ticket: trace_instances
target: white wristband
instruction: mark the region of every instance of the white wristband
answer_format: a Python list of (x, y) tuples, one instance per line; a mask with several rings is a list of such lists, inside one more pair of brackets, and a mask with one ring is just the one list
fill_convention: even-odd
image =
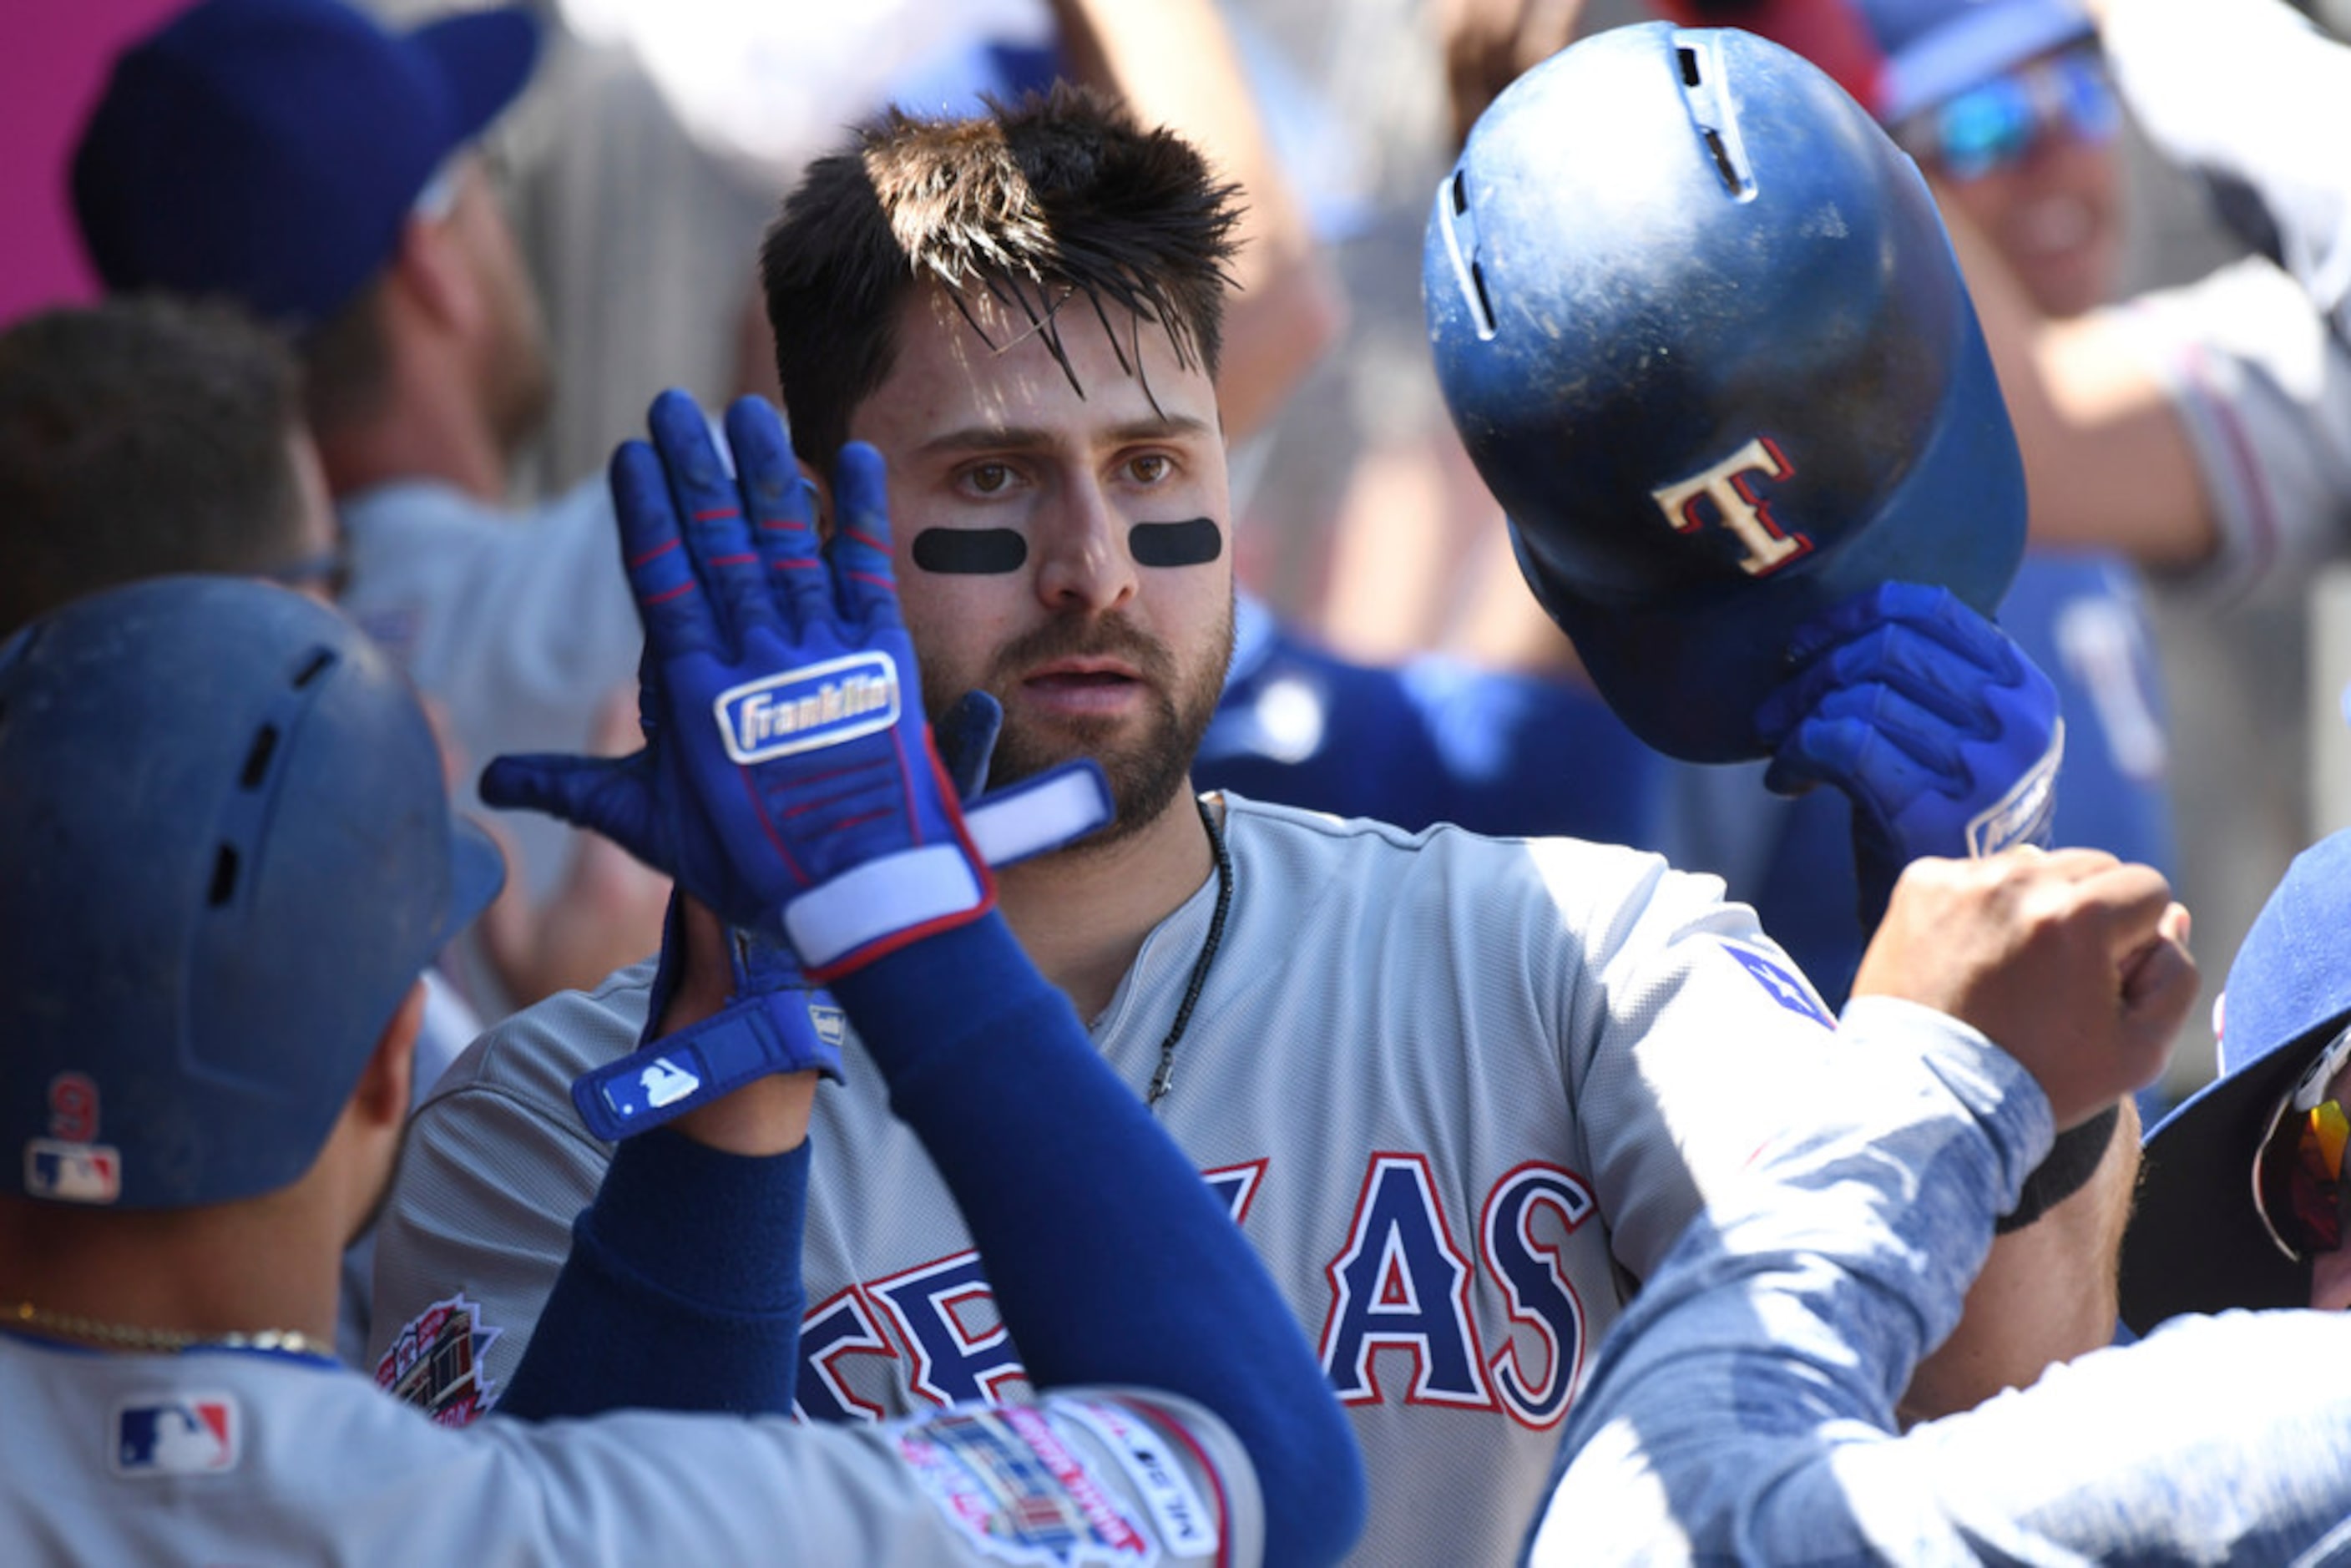
[(792, 900), (782, 911), (786, 936), (806, 968), (820, 970), (876, 939), (978, 907), (986, 895), (983, 887), (959, 844), (941, 843), (905, 851), (864, 862)]

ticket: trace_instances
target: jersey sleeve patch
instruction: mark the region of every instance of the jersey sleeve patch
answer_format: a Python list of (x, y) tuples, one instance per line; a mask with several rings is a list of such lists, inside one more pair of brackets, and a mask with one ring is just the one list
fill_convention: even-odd
[[(1116, 1483), (1037, 1406), (970, 1406), (949, 1408), (905, 1426), (895, 1436), (896, 1448), (923, 1490), (982, 1554), (1008, 1563), (1071, 1566), (1156, 1564), (1164, 1543), (1189, 1557), (1200, 1551), (1194, 1542), (1215, 1539), (1216, 1524), (1163, 1444), (1131, 1415), (1090, 1406), (1084, 1449), (1104, 1452), (1144, 1500), (1152, 1517), (1147, 1522), (1122, 1507)], [(1127, 1435), (1116, 1437), (1096, 1424), (1109, 1415)], [(1159, 1525), (1163, 1511), (1176, 1517), (1181, 1531), (1169, 1532)]]
[(434, 1302), (403, 1326), (373, 1369), (376, 1384), (402, 1401), (423, 1409), (437, 1425), (465, 1427), (486, 1413), (492, 1401), (492, 1383), (482, 1367), (487, 1350), (503, 1331), (484, 1322), (479, 1305), (461, 1293)]
[(1156, 1425), (1132, 1408), (1115, 1404), (1066, 1400), (1056, 1405), (1056, 1413), (1090, 1431), (1127, 1479), (1151, 1516), (1161, 1543), (1183, 1556), (1214, 1557), (1222, 1543), (1219, 1517), (1189, 1478), (1174, 1445)]
[(1781, 1007), (1832, 1029), (1835, 1027), (1835, 1019), (1808, 983), (1791, 967), (1750, 948), (1725, 940), (1723, 948), (1765, 991)]

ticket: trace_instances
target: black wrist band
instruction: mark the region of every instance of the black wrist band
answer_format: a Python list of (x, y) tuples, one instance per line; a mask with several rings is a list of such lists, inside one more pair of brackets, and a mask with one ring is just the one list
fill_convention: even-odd
[(2101, 1164), (2119, 1120), (2118, 1103), (2056, 1138), (2049, 1154), (2025, 1180), (2016, 1209), (1996, 1220), (1995, 1234), (2007, 1234), (2037, 1221), (2045, 1212), (2080, 1190)]

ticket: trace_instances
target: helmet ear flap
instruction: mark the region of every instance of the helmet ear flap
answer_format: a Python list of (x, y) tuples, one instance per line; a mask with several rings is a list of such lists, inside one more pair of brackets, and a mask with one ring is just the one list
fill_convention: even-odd
[(1653, 24), (1611, 29), (1573, 45), (1515, 81), (1481, 117), (1433, 205), (1424, 246), (1424, 300), (1441, 385), (1465, 445), (1509, 517), (1520, 566), (1540, 602), (1573, 638), (1604, 696), (1641, 738), (1677, 758), (1719, 762), (1762, 755), (1752, 711), (1783, 674), (1789, 633), (1820, 610), (1885, 580), (1938, 582), (1991, 615), (2022, 559), (2025, 513), (2022, 463), (1963, 281), (1923, 178), (1859, 105), (1801, 57), (1744, 33)]

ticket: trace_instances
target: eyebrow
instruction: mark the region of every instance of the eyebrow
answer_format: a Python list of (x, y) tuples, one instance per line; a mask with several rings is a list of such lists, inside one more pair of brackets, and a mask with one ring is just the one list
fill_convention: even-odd
[[(980, 451), (1034, 451), (1061, 444), (1061, 436), (1042, 427), (992, 425), (973, 425), (946, 432), (922, 444), (916, 450), (917, 456)], [(1112, 428), (1105, 434), (1109, 444), (1187, 438), (1212, 438), (1217, 434), (1214, 426), (1203, 420), (1186, 415), (1141, 418)]]

